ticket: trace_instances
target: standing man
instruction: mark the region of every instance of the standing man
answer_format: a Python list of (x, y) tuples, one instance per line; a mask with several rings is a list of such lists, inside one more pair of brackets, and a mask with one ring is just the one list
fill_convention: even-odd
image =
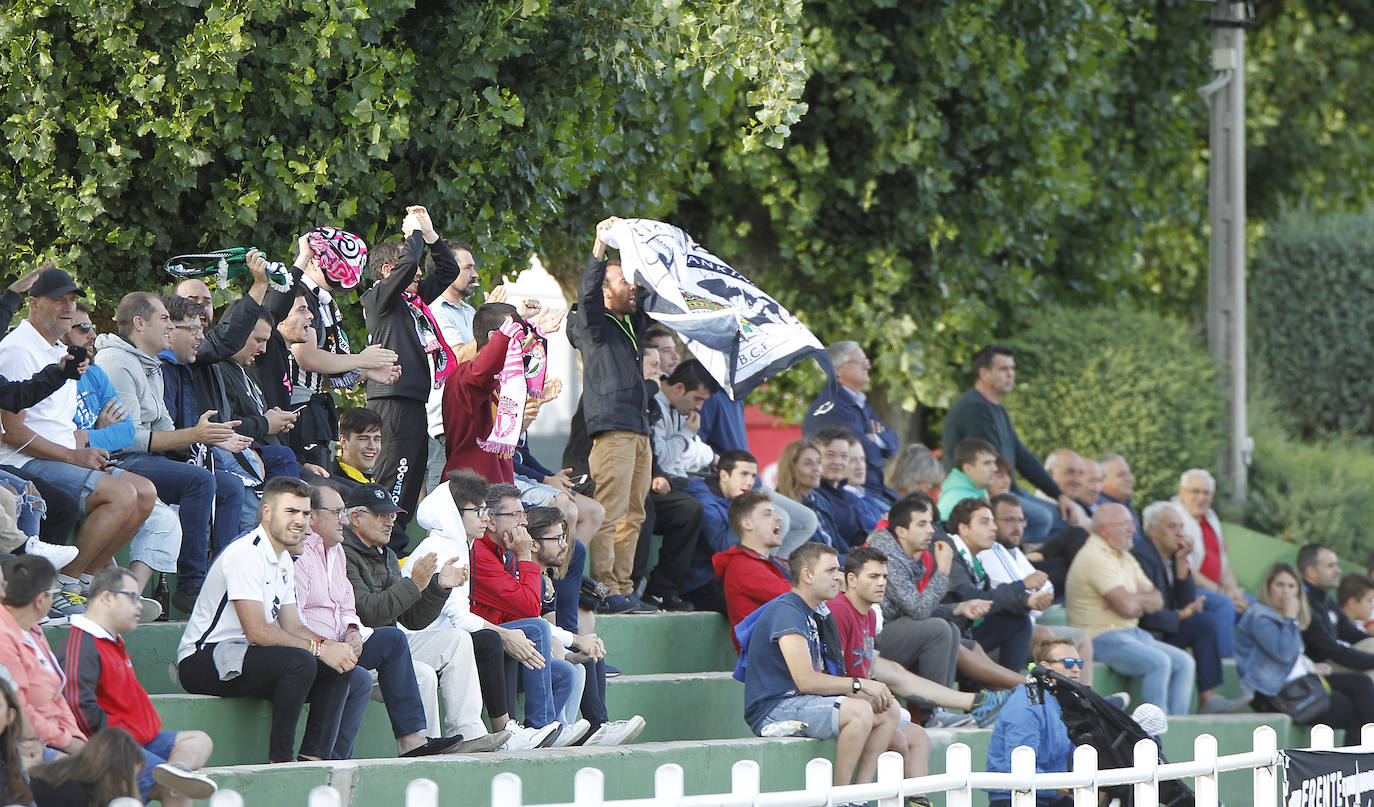
[(748, 660), (745, 683), (745, 720), (760, 737), (767, 725), (788, 721), (803, 721), (806, 736), (837, 740), (833, 782), (836, 786), (869, 781), (875, 776), (878, 756), (890, 747), (899, 719), (899, 709), (887, 685), (870, 679), (846, 676), (834, 624), (818, 615), (817, 608), (838, 595), (843, 578), (837, 554), (830, 546), (810, 541), (794, 552), (788, 562), (794, 582), (789, 592), (770, 604), (754, 624), (747, 646)]
[[(421, 495), (428, 456), (428, 435), (415, 426), (426, 419), (426, 405), (432, 391), (454, 371), (457, 363), (429, 307), (462, 272), (449, 246), (436, 232), (426, 207), (410, 206), (402, 226), (405, 242), (384, 242), (373, 251), (372, 263), (377, 282), (361, 296), (369, 342), (395, 351), (402, 374), (391, 383), (369, 379), (366, 386), (367, 407), (380, 414), (383, 425), (383, 453), (378, 457), (376, 476), (402, 509), (396, 524), (402, 536)], [(419, 263), (427, 246), (434, 259), (436, 271), (423, 276)], [(404, 540), (395, 548), (403, 550)]]
[(590, 577), (608, 588), (607, 607), (608, 611), (655, 610), (640, 601), (633, 589), (632, 570), (640, 528), (644, 519), (644, 502), (650, 490), (652, 459), (647, 412), (649, 398), (642, 380), (640, 338), (647, 325), (647, 316), (637, 308), (634, 285), (624, 276), (618, 261), (606, 262), (602, 235), (620, 219), (612, 216), (598, 224), (596, 239), (579, 287), (579, 299), (569, 316), (569, 338), (582, 355), (584, 371), (583, 411), (592, 446), (588, 459), (591, 476), (596, 486), (595, 498), (606, 510), (606, 518), (590, 543)]
[(889, 504), (897, 497), (884, 484), (884, 468), (887, 459), (894, 455), (901, 445), (896, 433), (889, 430), (869, 404), (864, 391), (869, 383), (870, 363), (860, 345), (853, 341), (842, 341), (830, 345), (827, 350), (835, 369), (835, 377), (810, 404), (803, 425), (803, 437), (809, 439), (822, 427), (845, 427), (859, 437), (864, 447), (867, 472), (866, 479), (849, 480), (854, 484), (861, 485)]
[[(349, 686), (348, 672), (356, 665), (357, 655), (348, 644), (321, 639), (302, 624), (297, 611), (293, 563), (288, 550), (304, 539), (310, 518), (310, 488), (298, 479), (276, 477), (264, 484), (260, 526), (226, 548), (210, 567), (176, 652), (180, 682), (189, 693), (230, 697), (251, 697), (269, 700), (273, 704), (268, 762), (294, 762), (299, 758), (318, 760), (327, 758)], [(307, 699), (312, 703), (298, 757), (295, 746), (295, 728)]]
[(1134, 490), (1134, 477), (1128, 462), (1122, 454), (1113, 453), (1102, 457), (1099, 461), (1103, 474), (1100, 492), (1096, 503), (1114, 503), (1123, 505), (1128, 509), (1136, 525), (1137, 534), (1144, 534), (1144, 529), (1138, 512), (1134, 507), (1132, 501)]
[[(471, 245), (461, 241), (448, 242), (449, 249), (459, 268), (459, 274), (430, 305), (431, 313), (439, 328), (441, 338), (452, 350), (473, 340), (472, 322), (477, 309), (467, 300), (478, 292), (480, 285), (476, 263)], [(443, 423), (441, 410), (443, 389), (441, 385), (430, 392), (426, 406), (428, 441), (428, 457), (426, 473), (426, 491), (436, 490), (443, 482), (443, 470), (446, 460)], [(438, 267), (432, 252), (426, 258), (426, 271), (436, 272)]]
[(146, 763), (139, 777), (140, 796), (146, 801), (156, 798), (166, 807), (190, 807), (192, 799), (208, 799), (218, 788), (208, 776), (195, 772), (207, 763), (214, 747), (210, 736), (202, 731), (163, 731), (162, 722), (147, 693), (137, 678), (121, 634), (134, 630), (140, 622), (142, 603), (134, 574), (117, 566), (107, 566), (94, 576), (84, 614), (72, 616), (69, 632), (57, 656), (67, 677), (62, 691), (82, 732), (88, 737), (108, 725), (126, 730), (143, 749)]
[(999, 345), (987, 345), (974, 357), (977, 379), (973, 387), (956, 400), (946, 416), (943, 429), (943, 447), (946, 466), (951, 468), (959, 441), (967, 437), (978, 437), (992, 444), (1000, 455), (1012, 464), (1015, 472), (1053, 499), (1056, 506), (1051, 506), (1019, 488), (1013, 476), (1013, 492), (1023, 500), (1027, 519), (1026, 541), (1037, 543), (1046, 539), (1052, 532), (1057, 518), (1067, 523), (1072, 513), (1072, 499), (1061, 490), (1034, 455), (1021, 442), (1002, 401), (1012, 391), (1015, 381), (1015, 364), (1013, 350)]

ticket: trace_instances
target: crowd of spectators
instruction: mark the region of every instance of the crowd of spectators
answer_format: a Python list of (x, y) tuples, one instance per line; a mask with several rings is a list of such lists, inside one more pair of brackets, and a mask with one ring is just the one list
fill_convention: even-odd
[[(1063, 751), (1052, 708), (1025, 702), (1026, 665), (1035, 661), (1090, 685), (1094, 659), (1140, 682), (1141, 698), (1171, 714), (1286, 707), (1285, 688), (1306, 674), (1322, 677), (1332, 690), (1324, 717), (1349, 728), (1374, 718), (1374, 640), (1368, 639), (1374, 582), (1358, 575), (1342, 580), (1332, 550), (1314, 545), (1246, 593), (1233, 573), (1208, 471), (1184, 470), (1176, 499), (1136, 507), (1131, 466), (1119, 453), (1093, 460), (1061, 446), (1041, 460), (1022, 443), (1003, 400), (1015, 387), (1015, 354), (994, 344), (975, 356), (976, 380), (945, 416), (942, 459), (921, 445), (903, 445), (870, 400), (868, 355), (852, 340), (828, 347), (834, 377), (807, 407), (802, 438), (781, 451), (775, 487), (764, 484), (736, 402), (663, 325), (653, 324), (600, 236), (616, 219), (601, 222), (566, 327), (582, 361), (582, 392), (558, 469), (545, 468), (526, 446), (526, 430), (563, 385), (546, 375), (549, 340), (561, 337), (565, 314), (492, 290), (481, 305), (473, 247), (440, 237), (426, 208), (408, 207), (399, 238), (372, 246), (332, 226), (303, 234), (291, 267), (248, 250), (249, 290), (221, 313), (204, 281), (185, 278), (169, 295), (132, 291), (110, 312), (95, 312), (67, 272), (44, 266), (0, 294), (0, 313), (29, 312), (0, 343), (0, 422), (7, 451), (0, 469), (0, 551), (9, 553), (0, 623), (0, 690), (19, 712), (0, 734), (0, 784), (12, 795), (76, 788), (184, 803), (214, 787), (200, 773), (213, 744), (203, 731), (165, 731), (134, 673), (121, 637), (165, 608), (147, 593), (161, 575), (176, 572), (169, 606), (189, 615), (175, 658), (180, 685), (190, 693), (270, 701), (269, 761), (350, 758), (370, 700), (383, 701), (400, 756), (630, 743), (645, 727), (643, 717), (608, 714), (605, 681), (619, 673), (594, 627), (597, 615), (699, 610), (723, 614), (740, 653), (748, 725), (759, 734), (837, 737), (836, 782), (871, 779), (879, 752), (901, 751), (910, 776), (926, 771), (927, 727), (1013, 723), (991, 756), (1027, 737)], [(90, 779), (70, 760), (119, 758), (128, 745), (142, 754), (135, 779)], [(368, 346), (353, 350), (339, 303), (370, 268), (373, 282), (359, 297)], [(1225, 658), (1240, 660), (1246, 698), (1218, 695)], [(31, 739), (42, 744), (23, 783), (7, 774)], [(338, 411), (333, 392), (362, 385), (367, 404)], [(68, 621), (71, 634), (56, 654), (39, 627)], [(97, 321), (113, 315), (117, 331), (98, 335)]]

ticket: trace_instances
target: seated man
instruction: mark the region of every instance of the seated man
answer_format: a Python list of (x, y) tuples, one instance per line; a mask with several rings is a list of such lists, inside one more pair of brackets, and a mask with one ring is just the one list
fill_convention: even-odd
[[(177, 505), (181, 529), (181, 544), (177, 562), (177, 589), (171, 602), (181, 611), (190, 612), (213, 555), (238, 536), (238, 515), (242, 505), (243, 485), (235, 476), (209, 470), (208, 445), (238, 446), (242, 438), (234, 433), (235, 422), (214, 422), (215, 411), (206, 411), (192, 428), (178, 429), (164, 399), (164, 371), (158, 355), (167, 350), (175, 326), (161, 298), (147, 292), (131, 292), (123, 297), (116, 312), (119, 334), (103, 334), (97, 340), (96, 365), (108, 375), (123, 408), (134, 424), (135, 436), (133, 444), (114, 454), (121, 466), (153, 481), (161, 501)], [(215, 519), (221, 482), (229, 487), (225, 492), (231, 517)], [(194, 328), (201, 328), (197, 317)]]
[(1198, 692), (1198, 712), (1202, 714), (1230, 712), (1242, 707), (1246, 701), (1234, 701), (1217, 695), (1214, 689), (1222, 683), (1221, 635), (1235, 633), (1235, 610), (1223, 612), (1204, 611), (1204, 599), (1198, 595), (1188, 557), (1190, 546), (1183, 528), (1185, 517), (1181, 509), (1169, 502), (1156, 502), (1145, 508), (1143, 516), (1146, 531), (1145, 540), (1135, 540), (1132, 552), (1146, 576), (1161, 594), (1165, 607), (1141, 616), (1140, 625), (1158, 638), (1177, 647), (1191, 649), (1195, 660)]
[(1083, 457), (1084, 477), (1075, 500), (1089, 516), (1093, 513), (1100, 496), (1105, 479), (1105, 469), (1101, 463), (1088, 457)]
[(845, 676), (841, 649), (823, 640), (823, 629), (835, 639), (828, 619), (824, 628), (816, 609), (838, 595), (842, 579), (838, 558), (833, 548), (811, 541), (795, 551), (789, 560), (789, 570), (795, 582), (789, 591), (768, 605), (754, 624), (747, 645), (748, 662), (745, 673), (745, 719), (755, 733), (762, 736), (771, 724), (803, 721), (806, 736), (837, 741), (832, 783), (840, 785), (873, 780), (879, 754), (891, 747), (899, 719), (899, 707), (887, 686), (875, 680)]
[[(70, 377), (57, 391), (29, 407), (0, 413), (3, 441), (10, 450), (8, 465), (20, 468), (25, 478), (36, 477), (75, 495), (78, 511), (86, 516), (73, 541), (80, 553), (62, 569), (57, 577), (63, 591), (56, 596), (55, 607), (64, 614), (79, 613), (82, 601), (81, 590), (88, 585), (93, 573), (108, 564), (117, 550), (126, 545), (148, 516), (156, 500), (156, 490), (150, 480), (111, 465), (109, 452), (77, 443), (78, 431), (74, 426), (78, 383)], [(0, 341), (0, 376), (11, 380), (28, 379), (67, 355), (67, 346), (60, 341), (70, 330), (77, 297), (85, 295), (64, 271), (53, 268), (41, 273), (30, 289), (28, 317)]]
[(1354, 573), (1350, 573), (1342, 576), (1337, 592), (1336, 599), (1342, 611), (1353, 624), (1368, 633), (1371, 621), (1374, 617), (1374, 580), (1365, 575)]
[[(552, 625), (540, 617), (544, 593), (542, 571), (535, 561), (535, 543), (525, 526), (527, 517), (519, 499), (519, 490), (512, 484), (498, 483), (488, 487), (485, 503), (490, 526), (472, 544), (472, 613), (492, 623), (520, 630), (536, 645), (548, 671), (521, 669), (521, 680), (526, 696), (526, 722), (539, 729), (557, 721), (557, 717), (570, 700), (574, 674), (569, 663), (554, 656)], [(589, 722), (580, 720), (572, 725), (564, 725), (550, 746), (563, 747), (575, 743), (588, 733)]]
[(258, 320), (243, 347), (224, 361), (214, 363), (207, 368), (211, 388), (219, 392), (223, 398), (199, 397), (207, 408), (223, 408), (220, 420), (240, 422), (235, 431), (253, 440), (252, 450), (260, 457), (266, 476), (299, 476), (299, 466), (284, 437), (296, 424), (299, 414), (276, 406), (268, 406), (264, 392), (249, 369), (266, 353), (274, 335), (272, 319), (265, 312)]
[(1134, 488), (1134, 477), (1129, 464), (1122, 454), (1107, 454), (1099, 460), (1103, 475), (1101, 489), (1096, 503), (1114, 503), (1123, 505), (1128, 509), (1136, 525), (1137, 534), (1144, 534), (1144, 529), (1139, 515), (1132, 503)]
[(1322, 544), (1312, 543), (1301, 548), (1297, 557), (1297, 566), (1302, 577), (1311, 616), (1309, 623), (1302, 633), (1305, 654), (1314, 662), (1327, 662), (1337, 673), (1364, 672), (1374, 679), (1374, 637), (1369, 637), (1345, 615), (1328, 592), (1339, 584), (1341, 573), (1339, 560), (1335, 552)]
[(577, 699), (569, 698), (560, 716), (560, 722), (566, 725), (576, 725), (578, 708), (590, 727), (579, 744), (587, 746), (608, 746), (630, 743), (643, 729), (646, 721), (638, 714), (627, 720), (609, 721), (606, 705), (606, 649), (601, 639), (591, 631), (577, 634), (557, 626), (553, 572), (561, 568), (565, 569), (571, 553), (570, 536), (561, 510), (554, 507), (535, 507), (528, 510), (528, 531), (535, 542), (535, 562), (544, 572), (543, 616), (552, 626), (554, 655), (571, 664), (576, 678), (581, 679), (582, 685), (572, 687), (582, 692)]
[(561, 723), (552, 722), (540, 728), (522, 726), (514, 720), (517, 670), (520, 665), (543, 677), (550, 674), (543, 654), (521, 630), (494, 624), (473, 613), (471, 606), (471, 571), (468, 565), (475, 542), (485, 534), (491, 524), (486, 502), (488, 487), (486, 481), (471, 471), (458, 471), (421, 501), (415, 521), (429, 533), (403, 565), (403, 572), (408, 572), (418, 557), (433, 554), (439, 564), (455, 563), (469, 572), (469, 577), (451, 591), (437, 619), (425, 631), (459, 628), (471, 635), (483, 695), (491, 725), (497, 729), (506, 728), (513, 733), (501, 750), (512, 751), (544, 747), (556, 740), (561, 730)]
[[(886, 684), (899, 696), (918, 699), (943, 707), (968, 711), (979, 726), (989, 725), (1009, 692), (983, 690), (973, 693), (958, 692), (912, 674), (900, 665), (881, 657), (876, 648), (876, 639), (879, 634), (878, 609), (884, 599), (887, 579), (887, 560), (885, 555), (871, 546), (858, 547), (847, 556), (845, 569), (846, 583), (845, 592), (828, 602), (831, 616), (839, 632), (847, 674), (857, 677), (871, 677)], [(928, 741), (923, 731), (917, 734), (904, 725), (894, 739), (905, 733), (912, 749), (924, 748)], [(918, 769), (912, 767), (917, 761), (913, 756), (904, 754), (908, 762), (907, 777), (926, 775), (925, 757), (920, 758)]]
[[(273, 703), (268, 762), (293, 762), (299, 759), (326, 759), (348, 690), (349, 672), (356, 665), (356, 654), (348, 644), (318, 639), (300, 620), (295, 603), (294, 569), (289, 550), (306, 537), (310, 513), (310, 489), (300, 480), (279, 476), (265, 483), (261, 507), (262, 521), (258, 528), (230, 544), (211, 565), (175, 655), (181, 684), (189, 693), (230, 697), (256, 697)], [(311, 704), (299, 755), (295, 748), (295, 728), (307, 699)]]
[(784, 565), (772, 556), (772, 552), (781, 542), (780, 521), (772, 505), (770, 495), (762, 491), (748, 490), (731, 500), (729, 511), (730, 527), (739, 538), (739, 543), (712, 557), (716, 577), (720, 580), (728, 618), (733, 628), (762, 605), (791, 589), (791, 583)]
[(121, 635), (138, 627), (142, 605), (132, 573), (117, 566), (107, 566), (94, 576), (84, 614), (73, 616), (59, 656), (67, 681), (62, 691), (81, 731), (88, 737), (108, 725), (126, 730), (144, 750), (145, 766), (137, 779), (142, 800), (156, 799), (166, 806), (179, 805), (189, 807), (193, 799), (208, 799), (218, 788), (212, 779), (196, 771), (207, 763), (214, 746), (209, 735), (200, 730), (164, 731), (161, 719), (137, 676)]
[[(1237, 613), (1243, 613), (1249, 604), (1249, 597), (1239, 584), (1226, 556), (1228, 550), (1219, 517), (1211, 507), (1216, 485), (1215, 480), (1206, 469), (1195, 468), (1184, 472), (1180, 477), (1179, 492), (1172, 502), (1182, 506), (1188, 517), (1184, 519), (1184, 530), (1193, 545), (1188, 561), (1196, 573), (1195, 582), (1210, 600), (1219, 595), (1231, 601)], [(1227, 644), (1225, 656), (1233, 656), (1233, 645)]]
[(350, 645), (358, 657), (339, 728), (329, 759), (352, 759), (353, 746), (373, 689), (373, 670), (402, 757), (416, 757), (448, 752), (487, 751), (499, 745), (504, 736), (493, 743), (483, 743), (484, 737), (426, 737), (427, 718), (406, 635), (396, 626), (364, 627), (355, 610), (355, 595), (346, 570), (347, 564), (342, 547), (347, 520), (343, 499), (337, 487), (323, 481), (311, 487), (311, 531), (301, 543), (295, 566), (298, 610), (305, 625), (322, 637)]
[(888, 428), (869, 404), (864, 391), (869, 383), (870, 364), (861, 346), (854, 341), (840, 341), (826, 348), (835, 369), (834, 378), (809, 405), (803, 424), (803, 437), (812, 439), (820, 429), (827, 427), (842, 427), (859, 436), (863, 445), (867, 472), (864, 479), (850, 479), (851, 483), (866, 487), (875, 495), (890, 503), (896, 497), (884, 484), (885, 463), (900, 449), (900, 441), (896, 433)]
[[(1020, 583), (1028, 592), (1047, 591), (1054, 593), (1055, 589), (1047, 574), (1037, 569), (1020, 547), (1025, 521), (1020, 499), (1006, 492), (992, 497), (991, 502), (997, 534), (995, 543), (977, 556), (993, 585)], [(1079, 654), (1087, 662), (1079, 678), (1085, 685), (1092, 686), (1092, 641), (1084, 630), (1065, 625), (1036, 625), (1032, 641), (1037, 644), (1046, 639), (1057, 638), (1075, 645)], [(1031, 616), (1033, 623), (1038, 617), (1040, 611), (1032, 611)]]
[(1071, 563), (1067, 581), (1066, 604), (1069, 625), (1085, 628), (1093, 638), (1095, 656), (1115, 671), (1128, 677), (1142, 677), (1142, 698), (1171, 714), (1187, 714), (1195, 679), (1194, 659), (1185, 651), (1156, 639), (1139, 626), (1141, 616), (1164, 608), (1163, 597), (1146, 576), (1131, 552), (1135, 525), (1123, 505), (1102, 504), (1093, 515), (1093, 533)]
[[(362, 484), (352, 489), (344, 499), (348, 522), (344, 529), (343, 545), (348, 577), (354, 591), (355, 609), (364, 626), (374, 628), (403, 626), (411, 631), (406, 637), (424, 704), (428, 737), (459, 736), (479, 742), (476, 747), (488, 750), (498, 747), (505, 739), (484, 738), (487, 733), (481, 721), (482, 702), (472, 640), (467, 632), (455, 629), (423, 630), (435, 622), (452, 590), (463, 582), (467, 573), (452, 560), (439, 567), (437, 556), (428, 554), (416, 557), (406, 575), (389, 544), (398, 508), (384, 489), (374, 484)], [(438, 697), (444, 697), (443, 723), (440, 727)]]
[(934, 501), (924, 493), (912, 493), (893, 504), (886, 528), (875, 530), (866, 543), (888, 557), (888, 579), (883, 603), (884, 627), (877, 640), (880, 653), (919, 676), (947, 687), (954, 686), (956, 671), (982, 683), (1004, 689), (1014, 687), (1025, 679), (991, 660), (973, 640), (963, 641), (960, 626), (982, 617), (992, 605), (990, 600), (967, 600), (957, 604), (941, 603), (949, 587), (953, 560), (953, 545), (946, 541), (931, 541), (936, 532)]
[[(1088, 524), (1088, 514), (1085, 508), (1078, 503), (1086, 475), (1086, 467), (1083, 457), (1073, 450), (1066, 448), (1059, 448), (1052, 451), (1046, 456), (1044, 467), (1046, 471), (1070, 500), (1071, 517), (1069, 523), (1080, 527)], [(1043, 501), (1051, 501), (1043, 491), (1037, 491), (1037, 497)]]
[(723, 589), (714, 572), (712, 557), (740, 543), (730, 524), (729, 511), (731, 502), (743, 493), (754, 489), (757, 478), (757, 460), (745, 450), (730, 450), (719, 457), (714, 481), (695, 477), (687, 484), (686, 492), (702, 505), (701, 535), (693, 553), (683, 584), (683, 595), (698, 610), (713, 610), (728, 615)]
[(860, 514), (861, 506), (855, 496), (844, 489), (847, 480), (849, 465), (849, 441), (853, 433), (843, 427), (825, 427), (816, 431), (810, 440), (821, 456), (821, 479), (814, 495), (824, 500), (832, 515), (838, 535), (850, 547), (861, 545), (875, 524), (865, 524)]
[(980, 438), (965, 438), (957, 444), (953, 467), (940, 487), (939, 508), (941, 520), (948, 520), (956, 504), (968, 498), (989, 498), (988, 489), (998, 468), (998, 454), (991, 444)]
[(1000, 664), (1012, 670), (1023, 670), (1034, 625), (1028, 613), (1046, 609), (1053, 601), (1053, 592), (1046, 590), (1028, 591), (1020, 580), (994, 586), (977, 556), (995, 544), (996, 529), (991, 508), (984, 498), (964, 499), (955, 506), (947, 523), (948, 540), (954, 549), (949, 588), (943, 600), (948, 603), (989, 600), (993, 603), (988, 611), (971, 630), (971, 635), (983, 649), (989, 652), (999, 651)]
[(655, 456), (664, 474), (684, 480), (691, 476), (704, 474), (715, 460), (715, 452), (697, 435), (701, 424), (700, 411), (705, 402), (719, 387), (700, 363), (693, 358), (678, 365), (670, 375), (660, 383), (654, 402), (658, 415), (651, 428)]
[[(1035, 748), (1036, 773), (1053, 773), (1071, 770), (1075, 744), (1069, 737), (1058, 699), (1046, 694), (1032, 697), (1029, 683), (1015, 688), (999, 714), (989, 745), (987, 767), (988, 772), (1010, 773), (1012, 750), (1023, 745)], [(1089, 663), (1078, 657), (1076, 648), (1069, 642), (1052, 638), (1037, 642), (1033, 652), (1035, 663), (1075, 681), (1081, 681), (1080, 673)], [(1036, 803), (1041, 807), (1072, 807), (1073, 798), (1059, 791), (1037, 790)], [(988, 794), (990, 807), (1007, 807), (1010, 803), (1010, 791), (991, 790)]]

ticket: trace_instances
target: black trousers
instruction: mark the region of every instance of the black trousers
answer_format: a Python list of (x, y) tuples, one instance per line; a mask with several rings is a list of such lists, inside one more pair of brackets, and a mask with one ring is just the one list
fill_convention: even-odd
[(645, 519), (641, 529), (632, 577), (636, 581), (642, 578), (646, 567), (651, 534), (657, 534), (662, 537), (657, 564), (649, 575), (645, 590), (647, 594), (662, 596), (679, 593), (699, 540), (703, 509), (701, 503), (687, 494), (675, 491), (666, 494), (650, 493), (645, 503)]
[(50, 482), (20, 468), (4, 466), (4, 470), (29, 481), (33, 482), (45, 501), (46, 513), (40, 522), (39, 537), (44, 542), (59, 545), (64, 545), (74, 538), (74, 533), (79, 514), (77, 500), (72, 494)]
[(681, 596), (693, 605), (696, 611), (714, 611), (728, 617), (728, 611), (722, 584), (719, 580), (713, 580), (708, 584), (689, 591), (681, 592)]
[[(475, 662), (484, 705), (491, 720), (503, 714), (514, 717), (519, 662), (506, 653), (499, 634), (493, 629), (483, 629), (471, 633)], [(501, 726), (492, 725), (493, 730), (500, 730)]]
[(206, 646), (178, 664), (180, 682), (188, 693), (230, 697), (251, 697), (269, 700), (272, 705), (272, 718), (269, 742), (269, 761), (274, 763), (296, 761), (294, 734), (300, 713), (308, 700), (311, 704), (300, 750), (301, 755), (327, 759), (349, 690), (350, 675), (338, 673), (305, 650), (291, 647), (249, 645), (240, 675), (228, 681), (221, 681), (213, 659), (214, 644)]
[[(390, 546), (400, 554), (408, 541), (404, 531), (414, 514), (424, 486), (428, 452), (428, 436), (426, 430), (426, 402), (397, 397), (369, 398), (366, 405), (381, 417), (383, 443), (372, 475), (389, 492), (404, 512), (398, 514)], [(403, 540), (399, 546), (395, 543), (398, 537)]]

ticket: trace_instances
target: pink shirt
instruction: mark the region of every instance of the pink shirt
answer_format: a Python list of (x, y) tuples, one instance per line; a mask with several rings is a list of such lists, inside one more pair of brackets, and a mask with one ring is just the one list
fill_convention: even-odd
[(302, 554), (296, 558), (294, 572), (298, 609), (302, 622), (325, 639), (342, 641), (349, 625), (357, 626), (366, 639), (370, 631), (364, 628), (356, 613), (354, 589), (347, 577), (346, 562), (341, 544), (325, 550), (322, 537), (311, 533), (304, 541)]

